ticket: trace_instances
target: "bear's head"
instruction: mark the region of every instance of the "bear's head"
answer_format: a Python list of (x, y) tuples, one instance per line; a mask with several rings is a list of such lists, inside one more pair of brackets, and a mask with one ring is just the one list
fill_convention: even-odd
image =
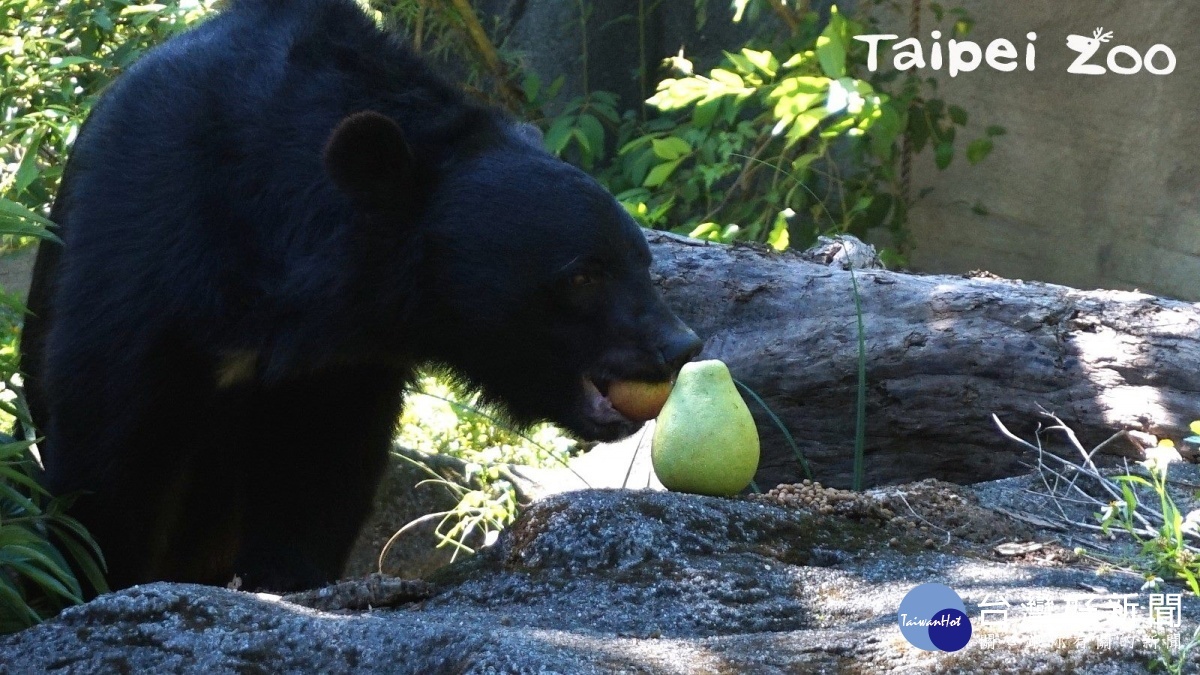
[[(433, 168), (414, 159), (397, 124), (374, 112), (348, 117), (334, 133), (326, 152), (326, 165), (335, 182), (364, 208), (407, 213), (398, 227), (417, 227), (421, 252), (415, 315), (418, 357), (444, 366), (482, 392), (486, 402), (500, 404), (518, 424), (550, 420), (587, 439), (612, 440), (634, 433), (642, 424), (617, 412), (607, 397), (609, 384), (619, 380), (660, 382), (672, 379), (682, 365), (700, 352), (701, 340), (668, 309), (650, 279), (651, 253), (642, 232), (616, 200), (588, 175), (544, 151), (535, 130), (505, 121), (458, 156)], [(419, 204), (420, 216), (412, 217), (412, 204)]]

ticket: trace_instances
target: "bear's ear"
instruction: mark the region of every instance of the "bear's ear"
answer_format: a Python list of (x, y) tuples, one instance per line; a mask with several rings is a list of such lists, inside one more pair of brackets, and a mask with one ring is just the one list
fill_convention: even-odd
[(337, 186), (355, 201), (368, 208), (381, 210), (402, 206), (414, 186), (415, 159), (398, 124), (384, 115), (369, 110), (350, 115), (341, 121), (331, 134), (324, 151), (324, 161), (326, 170)]

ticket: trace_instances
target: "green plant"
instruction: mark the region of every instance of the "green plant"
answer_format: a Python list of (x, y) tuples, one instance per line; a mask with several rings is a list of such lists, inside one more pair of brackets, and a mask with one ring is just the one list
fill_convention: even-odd
[(107, 590), (102, 573), (103, 559), (98, 547), (79, 522), (63, 513), (71, 499), (52, 498), (31, 478), (35, 471), (34, 460), (28, 451), (32, 441), (0, 443), (0, 633), (12, 632), (33, 625), (50, 616), (66, 605), (82, 602), (83, 592), (72, 567), (82, 570), (89, 583), (101, 591)]
[(854, 490), (859, 491), (864, 490), (866, 418), (866, 341), (861, 298), (853, 265), (849, 265), (848, 270), (851, 278), (856, 317), (857, 349), (857, 382), (853, 485)]
[(586, 170), (594, 170), (599, 162), (606, 158), (606, 139), (605, 124), (612, 126), (620, 122), (616, 96), (610, 92), (596, 91), (572, 99), (550, 123), (545, 135), (545, 145), (549, 151), (563, 157), (567, 157)]
[[(760, 240), (780, 249), (811, 244), (819, 234), (848, 232), (862, 236), (871, 229), (886, 228), (903, 247), (909, 199), (899, 171), (905, 137), (915, 153), (933, 145), (938, 166), (946, 169), (954, 157), (958, 129), (968, 124), (968, 112), (933, 96), (935, 80), (899, 79), (896, 73), (866, 73), (866, 47), (852, 36), (871, 32), (871, 19), (855, 20), (833, 9), (826, 23), (805, 3), (737, 1), (735, 20), (755, 20), (767, 10), (785, 24), (784, 37), (726, 53), (725, 62), (704, 74), (682, 55), (667, 60), (677, 75), (663, 80), (649, 103), (664, 114), (642, 125), (631, 115), (620, 131), (618, 159), (602, 176), (641, 224), (719, 241)], [(965, 151), (971, 164), (982, 160), (991, 149), (991, 138), (1004, 132), (994, 126)], [(970, 22), (959, 18), (954, 27), (959, 34), (969, 30)]]
[[(1138, 574), (1145, 579), (1144, 588), (1154, 588), (1166, 578), (1181, 580), (1193, 594), (1200, 595), (1200, 548), (1195, 544), (1200, 538), (1200, 509), (1183, 515), (1169, 491), (1168, 462), (1179, 457), (1172, 441), (1163, 438), (1156, 447), (1145, 450), (1147, 458), (1137, 464), (1144, 469), (1146, 477), (1130, 473), (1111, 476), (1099, 469), (1092, 458), (1101, 449), (1118, 439), (1128, 437), (1128, 432), (1119, 432), (1089, 451), (1082, 446), (1073, 431), (1054, 415), (1043, 413), (1055, 423), (1043, 431), (1060, 431), (1080, 456), (1082, 462), (1076, 463), (1042, 449), (1040, 429), (1036, 445), (1016, 436), (993, 414), (993, 421), (1006, 437), (1037, 453), (1037, 468), (1047, 494), (1056, 506), (1063, 528), (1095, 531), (1107, 536), (1123, 531), (1141, 546), (1136, 555), (1111, 555), (1091, 552), (1078, 546), (1075, 552), (1117, 569)], [(1093, 505), (1101, 509), (1093, 515), (1097, 522), (1084, 522), (1068, 516), (1063, 503)], [(1200, 421), (1191, 424), (1195, 441), (1200, 441)], [(1063, 469), (1055, 469), (1050, 463), (1060, 465)]]
[(486, 546), (495, 541), (501, 531), (515, 520), (518, 506), (517, 493), (500, 464), (469, 464), (462, 484), (446, 480), (428, 467), (403, 455), (395, 455), (403, 460), (412, 462), (432, 477), (417, 484), (417, 488), (426, 485), (441, 485), (458, 499), (454, 508), (421, 516), (409, 522), (394, 533), (383, 546), (378, 557), (378, 567), (381, 572), (389, 549), (404, 533), (424, 522), (438, 520), (434, 530), (438, 548), (447, 546), (453, 548), (452, 561), (461, 553), (472, 554), (476, 551), (466, 542), (477, 536)]
[(1171, 641), (1166, 639), (1166, 635), (1160, 635), (1158, 642), (1159, 653), (1156, 660), (1150, 664), (1152, 671), (1159, 669), (1171, 675), (1182, 675), (1190, 664), (1192, 651), (1200, 644), (1200, 627), (1197, 627), (1186, 643), (1180, 644), (1178, 650), (1173, 648)]
[[(33, 0), (0, 0), (0, 191), (0, 248), (11, 248), (29, 239), (57, 240), (45, 215), (57, 187), (67, 150), (100, 91), (144, 51), (203, 16), (216, 0), (183, 0), (166, 4), (140, 4), (119, 0), (67, 0), (58, 4)], [(77, 571), (95, 588), (104, 591), (103, 560), (98, 547), (78, 522), (64, 514), (70, 497), (51, 498), (34, 480), (38, 467), (32, 438), (0, 443), (0, 632), (17, 630), (49, 616), (66, 604), (82, 602), (83, 593)], [(27, 435), (34, 431), (16, 391), (18, 327), (25, 310), (17, 296), (0, 292), (0, 379), (5, 384), (0, 396), (0, 415), (9, 423), (20, 418)]]
[[(1120, 499), (1112, 500), (1097, 516), (1104, 533), (1108, 534), (1114, 525), (1118, 525), (1141, 544), (1141, 566), (1151, 582), (1158, 577), (1182, 580), (1195, 595), (1200, 595), (1200, 560), (1196, 547), (1188, 541), (1197, 536), (1200, 525), (1200, 512), (1189, 513), (1186, 519), (1167, 490), (1168, 463), (1159, 456), (1153, 455), (1148, 459), (1139, 463), (1147, 472), (1147, 478), (1132, 473), (1113, 477), (1120, 489)], [(1135, 488), (1141, 486), (1158, 498), (1158, 511), (1155, 515), (1160, 521), (1157, 527), (1148, 534), (1137, 514), (1145, 510)], [(1160, 448), (1174, 450), (1173, 441), (1163, 439), (1159, 444)], [(1200, 434), (1200, 422), (1192, 422), (1192, 432)]]
[[(37, 0), (0, 0), (0, 136), (0, 197), (6, 198), (1, 210), (7, 223), (30, 221), (30, 214), (45, 215), (58, 184), (67, 151), (98, 94), (109, 82), (148, 49), (204, 16), (217, 0), (180, 0), (163, 4), (140, 4), (125, 0), (67, 0), (59, 4)], [(13, 201), (24, 206), (28, 212), (13, 217)]]
[[(804, 474), (810, 480), (814, 479), (811, 468), (805, 457), (788, 428), (757, 392), (742, 382), (735, 379), (735, 384), (750, 397), (761, 408), (771, 421), (774, 426), (780, 431)], [(760, 492), (756, 484), (752, 483), (753, 492)]]
[(421, 376), (402, 413), (397, 441), (403, 446), (429, 454), (447, 455), (465, 461), (462, 484), (449, 482), (425, 466), (432, 479), (424, 482), (441, 484), (456, 495), (458, 503), (454, 509), (426, 515), (407, 524), (392, 536), (381, 555), (381, 561), (394, 540), (413, 527), (429, 520), (439, 520), (434, 532), (440, 546), (453, 546), (456, 552), (474, 552), (466, 543), (474, 534), (481, 534), (484, 542), (489, 542), (517, 516), (518, 494), (506, 470), (506, 465), (565, 466), (577, 443), (552, 426), (543, 424), (526, 431), (519, 431), (479, 407), (478, 395), (463, 395), (445, 379), (428, 373)]
[[(92, 587), (102, 592), (106, 589), (102, 571), (103, 558), (95, 542), (75, 519), (64, 514), (72, 496), (52, 498), (35, 480), (39, 467), (32, 437), (33, 429), (20, 396), (17, 376), (19, 323), (25, 309), (14, 295), (0, 292), (0, 415), (9, 423), (19, 418), (30, 440), (15, 440), (6, 436), (0, 437), (0, 634), (19, 630), (51, 616), (64, 606), (81, 602), (84, 594), (76, 574), (80, 571)], [(22, 227), (34, 228), (24, 234), (46, 236), (45, 232), (37, 230), (39, 219), (35, 217)], [(0, 220), (0, 231), (10, 231)]]
[(551, 426), (543, 424), (526, 431), (518, 431), (480, 408), (477, 395), (462, 395), (448, 380), (426, 372), (419, 378), (413, 392), (409, 396), (401, 417), (397, 441), (404, 446), (429, 454), (446, 454), (473, 464), (486, 465), (504, 463), (534, 465), (559, 464), (565, 462), (575, 448), (576, 442)]

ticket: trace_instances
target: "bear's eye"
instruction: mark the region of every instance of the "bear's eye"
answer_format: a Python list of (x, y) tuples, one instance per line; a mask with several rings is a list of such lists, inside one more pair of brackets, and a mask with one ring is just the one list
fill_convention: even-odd
[(580, 288), (592, 285), (598, 281), (598, 276), (594, 274), (586, 272), (575, 272), (570, 278), (570, 285), (573, 287)]

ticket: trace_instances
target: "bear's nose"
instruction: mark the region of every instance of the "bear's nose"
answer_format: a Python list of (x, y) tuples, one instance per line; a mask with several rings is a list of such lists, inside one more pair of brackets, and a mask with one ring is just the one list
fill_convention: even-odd
[(662, 360), (672, 374), (676, 373), (683, 365), (699, 354), (703, 346), (703, 341), (689, 328), (681, 325), (671, 333), (659, 349)]

